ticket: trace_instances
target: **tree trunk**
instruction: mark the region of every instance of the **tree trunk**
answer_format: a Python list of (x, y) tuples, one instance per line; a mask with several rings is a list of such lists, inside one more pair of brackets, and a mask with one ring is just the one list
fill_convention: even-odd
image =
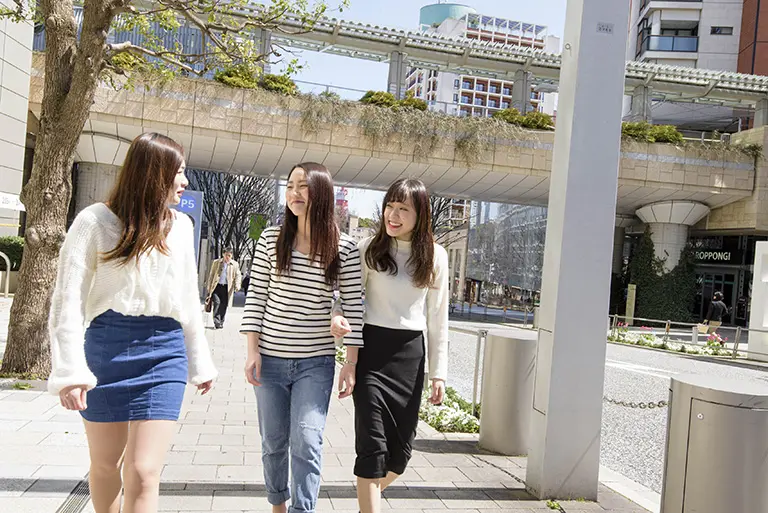
[(19, 275), (19, 286), (12, 305), (7, 345), (2, 364), (2, 372), (33, 373), (47, 378), (51, 364), (48, 328), (49, 309), (56, 278), (58, 254), (65, 235), (67, 214), (72, 190), (71, 173), (75, 149), (93, 101), (103, 60), (106, 35), (114, 15), (112, 2), (104, 0), (87, 0), (81, 40), (77, 42), (72, 0), (42, 0), (40, 6), (45, 22), (47, 40), (45, 82), (40, 125), (30, 181), (23, 188), (21, 198), (26, 210), (25, 249)]

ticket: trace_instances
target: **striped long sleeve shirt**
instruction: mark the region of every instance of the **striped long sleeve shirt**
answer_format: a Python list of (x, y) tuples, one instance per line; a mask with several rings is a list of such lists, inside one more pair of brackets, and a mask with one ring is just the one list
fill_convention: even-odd
[[(241, 329), (242, 333), (254, 332), (260, 334), (259, 347), (262, 355), (287, 358), (303, 358), (335, 354), (335, 343), (330, 331), (330, 323), (334, 300), (334, 287), (325, 283), (324, 269), (307, 256), (293, 249), (290, 273), (279, 274), (277, 270), (277, 243), (280, 227), (272, 227), (263, 231), (258, 241), (252, 267)], [(339, 243), (340, 269), (338, 291), (343, 310), (352, 330), (343, 340), (346, 346), (362, 346), (362, 320), (363, 316), (361, 262), (355, 241), (342, 233)]]

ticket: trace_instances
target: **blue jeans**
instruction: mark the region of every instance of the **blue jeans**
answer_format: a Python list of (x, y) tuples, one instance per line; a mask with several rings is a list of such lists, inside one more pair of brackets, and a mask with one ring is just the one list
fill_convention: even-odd
[[(255, 388), (262, 445), (262, 457), (268, 502), (273, 505), (280, 505), (294, 497), (289, 513), (310, 513), (315, 511), (319, 492), (322, 457), (323, 436), (334, 380), (335, 358), (331, 356), (293, 359), (261, 356), (261, 386)], [(289, 451), (290, 453), (291, 487), (289, 492)]]

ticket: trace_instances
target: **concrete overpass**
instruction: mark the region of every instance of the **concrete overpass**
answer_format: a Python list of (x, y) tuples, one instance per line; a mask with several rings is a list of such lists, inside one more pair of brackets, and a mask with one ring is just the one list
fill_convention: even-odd
[[(310, 160), (322, 162), (331, 170), (338, 185), (383, 190), (398, 177), (406, 175), (420, 177), (435, 194), (475, 200), (538, 205), (548, 205), (554, 134), (550, 132), (521, 131), (513, 138), (492, 137), (489, 149), (475, 162), (467, 163), (458, 150), (455, 135), (446, 135), (428, 156), (415, 155), (413, 141), (396, 131), (376, 141), (366, 136), (360, 121), (366, 107), (352, 102), (345, 122), (323, 124), (316, 132), (303, 129), (301, 113), (306, 107), (306, 99), (285, 97), (259, 90), (234, 89), (215, 82), (198, 79), (178, 79), (162, 88), (116, 91), (104, 84), (99, 89), (76, 154), (79, 165), (76, 200), (78, 208), (103, 199), (112, 184), (132, 138), (148, 130), (165, 133), (184, 145), (190, 167), (230, 173), (283, 178), (295, 163)], [(622, 147), (617, 196), (617, 230), (635, 222), (635, 216), (669, 236), (656, 244), (659, 253), (679, 254), (691, 225), (722, 230), (767, 230), (768, 202), (764, 201), (768, 184), (768, 167), (762, 164), (756, 168), (754, 157), (717, 144), (704, 146), (697, 143), (683, 146), (625, 142)], [(43, 86), (44, 60), (41, 54), (34, 55), (29, 104), (32, 115), (39, 116)], [(764, 144), (764, 129), (738, 135), (753, 143)]]

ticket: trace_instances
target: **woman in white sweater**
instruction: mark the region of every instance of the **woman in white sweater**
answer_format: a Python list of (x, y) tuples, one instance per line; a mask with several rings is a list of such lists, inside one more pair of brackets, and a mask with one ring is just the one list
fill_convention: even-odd
[(448, 259), (446, 251), (433, 241), (429, 196), (423, 183), (419, 180), (403, 178), (391, 185), (384, 198), (381, 224), (375, 236), (361, 241), (358, 248), (363, 262), (363, 283), (366, 303), (363, 334), (364, 347), (358, 351), (356, 383), (353, 394), (355, 406), (356, 458), (354, 472), (358, 479), (358, 500), (362, 513), (376, 513), (380, 512), (381, 492), (404, 472), (410, 459), (418, 421), (418, 415), (424, 381), (425, 359), (424, 334), (426, 329), (431, 384), (430, 403), (439, 404), (443, 401), (447, 371), (448, 323)]
[(156, 512), (161, 469), (178, 419), (187, 381), (206, 394), (216, 374), (205, 336), (198, 291), (192, 224), (188, 217), (168, 208), (179, 203), (188, 182), (184, 174), (185, 164), (182, 147), (162, 134), (148, 133), (137, 137), (131, 144), (116, 185), (107, 203), (98, 203), (84, 209), (73, 222), (60, 253), (58, 271), (49, 322), (53, 369), (48, 381), (49, 392), (58, 395), (64, 408), (80, 411), (84, 420), (91, 459), (89, 479), (91, 497), (96, 513), (119, 513), (122, 489), (125, 512)]

